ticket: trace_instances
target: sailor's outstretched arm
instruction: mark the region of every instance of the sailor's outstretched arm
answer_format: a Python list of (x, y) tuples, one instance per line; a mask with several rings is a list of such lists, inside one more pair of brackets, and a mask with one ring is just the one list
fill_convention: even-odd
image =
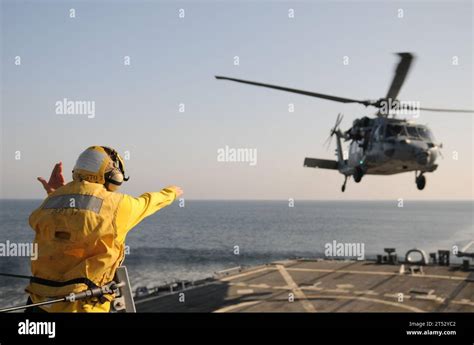
[(128, 195), (125, 195), (119, 206), (117, 218), (117, 227), (126, 233), (145, 218), (153, 214), (163, 208), (169, 205), (178, 197), (183, 193), (180, 187), (174, 186), (170, 186), (163, 189), (159, 192), (150, 192), (142, 194), (141, 196), (136, 198)]

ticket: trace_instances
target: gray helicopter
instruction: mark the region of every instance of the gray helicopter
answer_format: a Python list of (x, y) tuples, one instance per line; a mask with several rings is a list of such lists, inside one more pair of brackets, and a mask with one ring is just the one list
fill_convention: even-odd
[[(304, 167), (330, 169), (337, 170), (345, 176), (341, 191), (345, 191), (348, 177), (353, 176), (355, 182), (359, 183), (365, 175), (389, 175), (413, 171), (415, 172), (415, 181), (418, 189), (423, 190), (426, 183), (425, 173), (435, 171), (438, 166), (435, 162), (441, 151), (442, 144), (436, 142), (429, 128), (405, 119), (398, 119), (394, 116), (401, 111), (417, 113), (421, 110), (425, 111), (470, 113), (474, 110), (445, 109), (420, 107), (416, 104), (398, 101), (397, 97), (407, 75), (414, 57), (411, 53), (398, 53), (400, 60), (396, 68), (394, 77), (386, 96), (377, 100), (357, 100), (285, 87), (220, 76), (215, 76), (216, 79), (227, 80), (285, 91), (329, 100), (344, 103), (355, 103), (378, 108), (374, 118), (364, 117), (354, 120), (352, 127), (344, 132), (338, 129), (343, 117), (340, 113), (328, 139), (330, 144), (331, 139), (335, 134), (337, 139), (336, 160), (305, 158)], [(344, 159), (344, 152), (342, 146), (342, 140), (350, 142), (348, 153), (348, 159)]]

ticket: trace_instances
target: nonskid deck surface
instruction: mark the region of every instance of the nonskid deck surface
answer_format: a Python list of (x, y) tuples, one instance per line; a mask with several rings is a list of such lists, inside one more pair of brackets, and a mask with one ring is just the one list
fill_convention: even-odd
[(400, 265), (381, 265), (368, 261), (312, 260), (289, 260), (256, 267), (215, 278), (204, 284), (166, 294), (150, 295), (136, 299), (137, 312), (429, 312), (474, 312), (474, 270), (465, 271), (453, 266), (423, 266), (423, 273), (408, 273), (400, 274)]

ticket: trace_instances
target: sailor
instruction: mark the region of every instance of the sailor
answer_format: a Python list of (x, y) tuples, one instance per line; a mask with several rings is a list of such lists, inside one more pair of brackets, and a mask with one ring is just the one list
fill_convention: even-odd
[[(39, 207), (30, 215), (29, 222), (35, 233), (35, 242), (38, 246), (38, 258), (31, 263), (33, 277), (26, 289), (30, 296), (28, 303), (36, 303), (82, 291), (95, 286), (104, 286), (112, 281), (116, 270), (124, 258), (125, 241), (127, 233), (146, 217), (171, 204), (183, 191), (178, 186), (169, 186), (158, 192), (145, 193), (136, 198), (116, 191), (126, 179), (123, 159), (114, 149), (102, 146), (93, 146), (86, 149), (78, 158), (73, 171), (73, 181), (65, 184), (62, 174), (62, 163), (58, 163), (54, 168), (49, 182), (42, 178), (38, 178), (49, 195)], [(35, 311), (59, 312), (109, 312), (113, 295), (105, 295), (103, 297), (43, 306)]]

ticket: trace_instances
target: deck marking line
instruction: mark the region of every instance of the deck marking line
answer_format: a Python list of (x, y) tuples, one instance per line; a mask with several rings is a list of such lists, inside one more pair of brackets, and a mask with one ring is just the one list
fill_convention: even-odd
[(380, 299), (370, 298), (358, 296), (353, 296), (333, 295), (310, 295), (309, 297), (313, 298), (326, 299), (348, 299), (353, 300), (353, 299), (384, 304), (404, 309), (410, 310), (414, 312), (424, 312), (423, 310), (412, 306), (404, 305), (401, 303), (397, 303), (384, 300)]
[[(348, 270), (328, 269), (319, 269), (297, 268), (289, 268), (286, 270), (290, 271), (313, 272), (325, 272), (330, 273), (328, 272), (341, 273), (357, 274), (376, 275), (390, 275), (390, 276), (394, 275), (398, 276), (399, 275), (398, 271), (397, 273), (384, 271), (375, 272), (367, 271)], [(469, 281), (467, 277), (449, 276), (443, 275), (427, 274), (422, 275), (410, 275), (410, 277), (421, 278), (428, 278), (443, 279), (454, 280)]]
[(235, 309), (242, 307), (251, 306), (262, 302), (264, 301), (247, 301), (249, 302), (244, 302), (234, 305), (232, 305), (215, 310), (214, 313), (219, 313), (230, 312), (234, 310)]
[(467, 305), (474, 306), (474, 302), (467, 299), (464, 299), (460, 300), (455, 300), (451, 301), (452, 304)]
[(304, 293), (295, 282), (284, 266), (280, 265), (276, 265), (277, 268), (280, 273), (287, 284), (292, 290), (294, 294), (302, 304), (306, 311), (311, 312), (316, 312), (316, 309), (315, 309), (313, 304), (307, 300), (306, 296)]

